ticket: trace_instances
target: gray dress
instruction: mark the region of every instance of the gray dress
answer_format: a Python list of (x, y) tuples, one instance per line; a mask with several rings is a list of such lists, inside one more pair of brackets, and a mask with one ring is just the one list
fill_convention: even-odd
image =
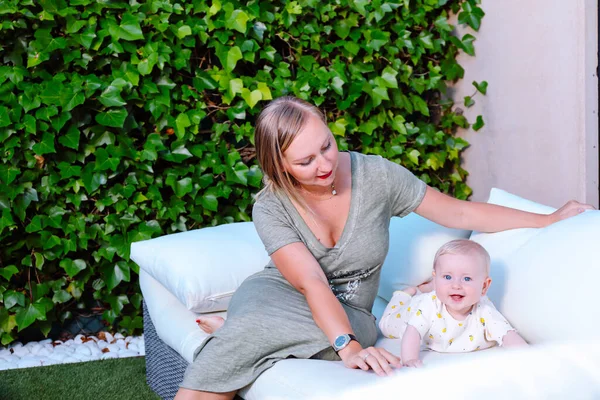
[[(262, 194), (252, 209), (254, 223), (269, 255), (285, 245), (301, 241), (319, 262), (329, 281), (332, 290), (346, 311), (355, 334), (363, 347), (373, 346), (377, 338), (375, 319), (370, 312), (377, 293), (381, 267), (389, 248), (389, 224), (392, 216), (406, 216), (419, 205), (425, 193), (426, 185), (403, 167), (377, 156), (366, 156), (359, 153), (350, 152), (352, 183), (350, 211), (340, 239), (333, 248), (328, 248), (319, 242), (288, 198), (270, 193)], [(288, 358), (316, 358), (330, 360), (339, 360), (324, 333), (315, 323), (305, 297), (292, 286), (270, 262), (265, 269), (247, 278), (235, 293), (229, 305), (226, 324), (207, 338), (196, 351), (194, 362), (187, 368), (181, 388), (214, 392), (226, 392), (239, 389), (253, 382), (263, 372), (280, 360)]]

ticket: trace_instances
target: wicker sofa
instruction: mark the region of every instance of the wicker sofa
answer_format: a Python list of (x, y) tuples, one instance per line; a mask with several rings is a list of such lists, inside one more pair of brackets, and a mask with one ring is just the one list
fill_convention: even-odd
[[(346, 369), (341, 362), (290, 359), (279, 362), (238, 394), (245, 399), (378, 398), (399, 393), (418, 394), (420, 398), (468, 399), (482, 397), (504, 399), (559, 398), (600, 399), (600, 326), (594, 293), (600, 278), (598, 239), (600, 235), (600, 211), (591, 211), (544, 229), (521, 229), (491, 234), (454, 230), (439, 226), (413, 214), (402, 219), (393, 218), (390, 227), (390, 251), (383, 267), (379, 293), (372, 312), (378, 318), (393, 291), (404, 285), (421, 281), (430, 273), (432, 257), (439, 245), (451, 239), (469, 237), (487, 248), (492, 258), (492, 286), (488, 294), (497, 307), (533, 346), (518, 350), (493, 349), (465, 354), (421, 353), (426, 367), (417, 370), (404, 368), (396, 371), (393, 377), (379, 378), (374, 373)], [(198, 308), (226, 316), (227, 298), (244, 277), (261, 268), (266, 256), (249, 222), (170, 235), (133, 244), (131, 256), (140, 266), (140, 283), (144, 299), (144, 329), (148, 385), (163, 399), (173, 399), (187, 366), (193, 359), (194, 351), (206, 336), (194, 323)], [(550, 213), (554, 209), (493, 189), (489, 202), (540, 213)], [(235, 279), (227, 278), (228, 288), (219, 287), (224, 294), (215, 294), (215, 287), (206, 288), (207, 281), (217, 281), (231, 272), (226, 268), (237, 257), (254, 266), (237, 272)], [(399, 354), (399, 341), (381, 337), (377, 345)], [(178, 258), (189, 253), (194, 255), (182, 260)], [(197, 292), (204, 294), (202, 298), (192, 296)]]

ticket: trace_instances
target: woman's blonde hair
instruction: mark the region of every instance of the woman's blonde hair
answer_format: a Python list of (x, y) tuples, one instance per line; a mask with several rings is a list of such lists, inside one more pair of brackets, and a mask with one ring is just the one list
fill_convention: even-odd
[(270, 191), (282, 193), (292, 200), (304, 207), (305, 203), (297, 194), (297, 181), (285, 171), (284, 160), (284, 153), (298, 134), (305, 126), (311, 116), (315, 116), (325, 123), (325, 116), (317, 107), (303, 100), (289, 96), (284, 96), (271, 101), (261, 112), (257, 119), (255, 129), (255, 143), (257, 159), (262, 170), (264, 187), (259, 193), (257, 197), (266, 191)]
[(435, 255), (433, 266), (435, 268), (439, 258), (446, 254), (460, 255), (475, 254), (481, 257), (485, 265), (486, 274), (489, 275), (490, 269), (490, 262), (491, 264), (490, 256), (486, 249), (478, 243), (471, 240), (463, 239), (457, 239), (446, 243), (439, 248)]

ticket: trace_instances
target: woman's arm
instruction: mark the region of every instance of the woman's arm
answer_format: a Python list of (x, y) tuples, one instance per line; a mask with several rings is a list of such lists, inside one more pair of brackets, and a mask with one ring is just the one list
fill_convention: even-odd
[(537, 214), (491, 204), (459, 200), (440, 192), (428, 186), (425, 195), (421, 203), (416, 209), (416, 213), (438, 224), (451, 228), (474, 230), (482, 232), (495, 232), (517, 228), (540, 228), (578, 214), (594, 207), (571, 200), (555, 212), (549, 215)]
[[(331, 290), (326, 277), (319, 264), (308, 250), (303, 243), (296, 242), (287, 245), (274, 252), (271, 257), (275, 265), (285, 278), (300, 292), (305, 296), (317, 326), (322, 329), (331, 344), (338, 335), (353, 333), (348, 317), (341, 304)], [(365, 351), (357, 341), (351, 341), (349, 345), (338, 352), (346, 366), (353, 368), (359, 367), (364, 370), (371, 368), (380, 375), (391, 374), (390, 364), (399, 366), (399, 359), (383, 349), (370, 348)], [(364, 361), (367, 355), (367, 362)]]

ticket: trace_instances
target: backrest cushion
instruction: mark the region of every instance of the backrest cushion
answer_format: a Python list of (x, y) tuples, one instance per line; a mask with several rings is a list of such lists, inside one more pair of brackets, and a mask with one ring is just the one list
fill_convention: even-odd
[(240, 222), (167, 235), (144, 241), (131, 243), (131, 258), (145, 271), (172, 293), (189, 310), (200, 313), (222, 311), (226, 310), (232, 295), (244, 279), (265, 267), (269, 260), (268, 256), (252, 222)]
[[(491, 257), (491, 272), (492, 284), (487, 294), (500, 311), (528, 342), (537, 343), (561, 340), (600, 337), (600, 319), (592, 316), (597, 314), (596, 300), (592, 297), (596, 290), (595, 286), (600, 277), (600, 211), (588, 211), (582, 214), (540, 229), (515, 229), (491, 234), (472, 232), (471, 239), (486, 247)], [(492, 189), (488, 202), (509, 207), (542, 214), (553, 213), (554, 208), (535, 203), (498, 189)]]

